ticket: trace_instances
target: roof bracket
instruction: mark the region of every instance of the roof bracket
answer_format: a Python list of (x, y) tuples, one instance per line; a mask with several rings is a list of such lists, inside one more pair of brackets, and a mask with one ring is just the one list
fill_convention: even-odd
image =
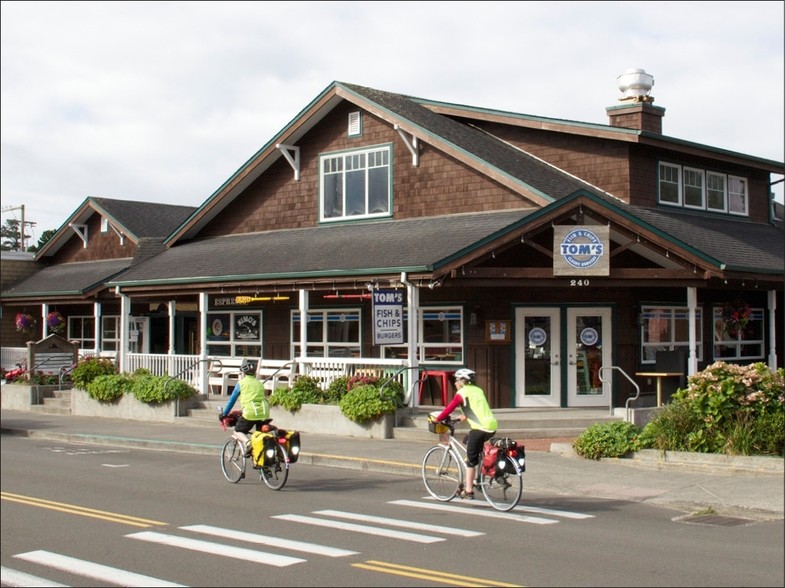
[(120, 246), (124, 245), (124, 238), (125, 236), (123, 232), (119, 230), (110, 222), (108, 224), (112, 229), (118, 236), (120, 240)]
[(88, 228), (86, 224), (81, 224), (69, 223), (69, 227), (82, 239), (83, 243), (83, 248), (87, 248), (88, 240)]
[(280, 150), (294, 171), (294, 177), (295, 181), (300, 181), (300, 150), (299, 146), (291, 146), (278, 143), (280, 144), (276, 144), (276, 148)]
[(419, 163), (418, 140), (417, 136), (411, 135), (411, 142), (409, 136), (402, 130), (398, 124), (394, 124), (394, 128), (399, 134), (412, 155), (412, 162), (414, 167), (418, 167)]

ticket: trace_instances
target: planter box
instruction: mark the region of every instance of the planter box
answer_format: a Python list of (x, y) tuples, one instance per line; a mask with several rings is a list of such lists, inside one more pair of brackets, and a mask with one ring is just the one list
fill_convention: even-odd
[(7, 383), (0, 386), (0, 401), (2, 409), (11, 410), (30, 411), (32, 405), (38, 405), (43, 403), (43, 398), (52, 397), (54, 392), (60, 388), (56, 385), (32, 385)]
[(342, 414), (340, 408), (335, 405), (325, 405), (303, 404), (301, 409), (295, 412), (288, 411), (279, 406), (270, 406), (270, 415), (277, 426), (286, 429), (293, 429), (301, 432), (330, 435), (384, 439), (393, 439), (394, 414), (383, 414), (379, 419), (361, 424), (353, 422)]
[(89, 416), (120, 419), (174, 423), (175, 415), (179, 408), (178, 401), (172, 400), (154, 404), (142, 402), (130, 394), (125, 394), (115, 401), (111, 402), (101, 402), (90, 397), (86, 391), (74, 388), (71, 392), (71, 414), (75, 416)]

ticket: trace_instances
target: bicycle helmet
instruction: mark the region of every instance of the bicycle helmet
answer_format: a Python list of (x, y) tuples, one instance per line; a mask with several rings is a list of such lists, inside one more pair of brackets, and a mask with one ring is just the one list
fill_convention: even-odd
[(460, 379), (471, 382), (475, 380), (476, 374), (473, 370), (466, 368), (462, 368), (457, 370), (454, 375), (455, 379)]
[(242, 373), (247, 375), (255, 373), (256, 366), (254, 362), (247, 359), (243, 361), (240, 367), (240, 370)]

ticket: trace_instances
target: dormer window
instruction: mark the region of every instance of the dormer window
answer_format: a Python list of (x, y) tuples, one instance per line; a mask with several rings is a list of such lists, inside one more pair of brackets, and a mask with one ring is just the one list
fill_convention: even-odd
[(320, 156), (320, 221), (326, 221), (384, 217), (389, 216), (391, 208), (391, 145), (354, 151)]
[(748, 186), (747, 179), (712, 171), (669, 163), (659, 162), (658, 202), (664, 205), (695, 209), (741, 216), (748, 216), (749, 204)]

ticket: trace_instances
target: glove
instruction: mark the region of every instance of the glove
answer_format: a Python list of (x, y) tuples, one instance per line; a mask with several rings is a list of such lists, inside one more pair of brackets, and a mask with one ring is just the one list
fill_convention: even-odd
[(226, 418), (226, 415), (224, 415), (221, 413), (219, 413), (219, 422), (223, 422), (224, 418)]

